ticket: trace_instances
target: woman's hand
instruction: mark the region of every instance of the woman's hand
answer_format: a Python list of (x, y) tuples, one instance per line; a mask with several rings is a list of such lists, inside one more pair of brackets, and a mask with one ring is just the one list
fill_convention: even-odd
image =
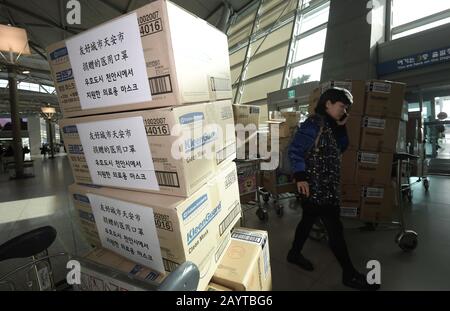
[(348, 120), (349, 116), (349, 114), (346, 114), (346, 117), (342, 120), (336, 121), (336, 123), (340, 126), (341, 126), (345, 125)]
[(297, 182), (297, 188), (299, 193), (305, 195), (307, 197), (309, 197), (309, 186), (308, 182), (304, 181), (299, 181), (301, 182)]

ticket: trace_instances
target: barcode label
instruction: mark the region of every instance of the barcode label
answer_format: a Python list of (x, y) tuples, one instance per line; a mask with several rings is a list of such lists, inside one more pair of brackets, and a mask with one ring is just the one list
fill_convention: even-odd
[(230, 79), (220, 78), (214, 77), (210, 77), (211, 85), (211, 90), (214, 91), (230, 91), (231, 89), (231, 83)]
[(352, 83), (347, 81), (333, 81), (332, 84), (334, 87), (338, 87), (346, 89), (351, 92), (352, 92)]
[(156, 280), (159, 275), (159, 273), (152, 271), (145, 277), (145, 280), (149, 280), (153, 281)]
[(217, 165), (221, 163), (229, 157), (233, 155), (236, 151), (236, 145), (233, 141), (233, 143), (227, 146), (221, 150), (217, 152), (216, 153), (216, 163)]
[(231, 106), (227, 106), (223, 108), (220, 113), (221, 119), (222, 120), (232, 119), (233, 117), (233, 111)]
[(343, 88), (348, 90), (348, 91), (352, 92), (352, 82), (346, 81), (331, 81), (321, 85), (321, 92), (322, 94), (329, 89), (335, 87)]
[(357, 217), (358, 213), (358, 208), (356, 207), (341, 207), (340, 214), (343, 217)]
[(260, 110), (260, 109), (259, 107), (255, 107), (251, 106), (253, 107), (249, 107), (249, 114), (259, 114)]
[(178, 263), (171, 261), (167, 259), (163, 258), (163, 263), (165, 271), (171, 272), (176, 270), (176, 269), (179, 265)]
[(245, 241), (258, 244), (262, 244), (263, 240), (263, 236), (262, 235), (257, 233), (253, 233), (238, 231), (234, 231), (231, 236), (232, 238), (233, 239)]
[(241, 212), (240, 203), (239, 201), (235, 201), (234, 204), (234, 206), (230, 213), (228, 214), (219, 226), (219, 232), (221, 237), (223, 233), (226, 232), (230, 225), (235, 220), (237, 216), (239, 216)]
[(164, 75), (166, 76), (161, 76), (157, 77), (149, 78), (149, 81), (151, 93), (153, 95), (164, 94), (173, 92), (172, 91), (172, 86), (171, 82), (170, 75)]
[(380, 198), (380, 199), (384, 197), (384, 190), (383, 188), (367, 187), (366, 188), (362, 190), (364, 191), (363, 196), (367, 198)]
[(359, 152), (358, 156), (359, 162), (363, 163), (374, 164), (378, 164), (379, 162), (379, 154), (375, 153), (361, 152)]
[(155, 171), (156, 177), (159, 185), (162, 186), (175, 187), (179, 188), (180, 187), (179, 183), (178, 174), (175, 172), (171, 172)]
[(368, 91), (383, 93), (391, 93), (391, 84), (387, 83), (379, 82), (367, 82), (366, 87)]
[(218, 262), (221, 256), (225, 250), (227, 245), (228, 245), (229, 237), (228, 238), (224, 238), (221, 245), (219, 247), (215, 254), (215, 262)]
[(384, 130), (386, 126), (386, 120), (384, 119), (373, 118), (369, 117), (365, 117), (364, 120), (364, 127), (371, 128), (382, 129)]

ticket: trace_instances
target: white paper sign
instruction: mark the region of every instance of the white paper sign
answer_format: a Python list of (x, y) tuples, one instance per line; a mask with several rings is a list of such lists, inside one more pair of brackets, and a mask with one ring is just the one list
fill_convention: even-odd
[(89, 109), (133, 103), (151, 100), (151, 95), (142, 45), (137, 20), (137, 14), (133, 13), (125, 16), (66, 40), (66, 44), (82, 109)]
[(88, 166), (92, 181), (95, 184), (108, 186), (132, 188), (147, 190), (160, 190), (156, 177), (153, 163), (144, 125), (143, 118), (139, 116), (134, 117), (76, 124)]
[(158, 236), (157, 236), (153, 210), (152, 208), (93, 194), (87, 194), (92, 208), (101, 242), (103, 247), (117, 253), (130, 260), (162, 273), (165, 273), (162, 258)]

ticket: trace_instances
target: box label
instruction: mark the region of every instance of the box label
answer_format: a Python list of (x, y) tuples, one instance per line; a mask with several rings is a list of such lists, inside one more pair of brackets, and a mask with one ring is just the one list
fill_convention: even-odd
[(337, 87), (341, 88), (346, 89), (351, 92), (352, 92), (352, 82), (346, 81), (331, 81), (321, 85), (321, 92), (322, 94), (327, 90), (334, 87)]
[(365, 117), (364, 120), (364, 127), (371, 128), (380, 129), (384, 130), (386, 126), (386, 121), (385, 119), (381, 119), (369, 117)]
[(67, 48), (82, 109), (90, 109), (134, 103), (152, 100), (139, 30), (136, 13), (132, 13), (108, 23), (87, 31), (66, 41)]
[(147, 138), (142, 116), (128, 118), (116, 119), (85, 123), (78, 124), (77, 127), (82, 145), (82, 147), (93, 183), (106, 186), (127, 187), (145, 190), (160, 190), (156, 177), (150, 149)]
[(391, 84), (387, 83), (379, 82), (367, 82), (367, 91), (383, 93), (387, 93), (387, 94), (391, 93)]
[(375, 198), (382, 199), (384, 196), (384, 189), (382, 188), (370, 187), (367, 187), (363, 188), (363, 197), (368, 198)]
[(341, 207), (340, 211), (340, 215), (343, 217), (357, 217), (358, 213), (358, 208), (354, 207)]
[(164, 269), (158, 236), (157, 237), (154, 215), (152, 208), (128, 202), (118, 200), (94, 194), (87, 194), (96, 220), (96, 224), (102, 246), (131, 260), (162, 273), (164, 273)]
[(375, 164), (376, 166), (379, 162), (379, 154), (375, 153), (363, 152), (359, 152), (358, 155), (358, 159), (360, 163)]

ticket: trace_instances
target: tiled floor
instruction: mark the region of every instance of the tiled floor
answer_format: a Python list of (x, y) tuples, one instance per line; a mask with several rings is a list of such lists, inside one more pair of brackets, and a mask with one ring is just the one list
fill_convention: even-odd
[[(408, 228), (419, 232), (419, 246), (413, 253), (405, 253), (393, 242), (398, 230), (378, 228), (375, 232), (362, 232), (357, 228), (361, 226), (359, 221), (344, 220), (345, 233), (354, 264), (362, 271), (367, 271), (365, 265), (368, 260), (375, 259), (381, 263), (382, 290), (450, 290), (450, 211), (450, 179), (445, 177), (430, 177), (430, 191), (426, 194), (421, 183), (413, 185), (414, 192), (413, 205), (408, 205), (405, 211)], [(67, 157), (58, 157), (52, 160), (35, 160), (35, 178), (10, 181), (4, 173), (0, 174), (0, 243), (31, 229), (48, 224), (54, 226), (58, 232), (57, 240), (50, 249), (52, 253), (63, 251), (70, 253), (83, 252), (89, 248), (84, 241), (76, 225), (70, 216), (73, 211), (66, 187), (73, 181)], [(307, 272), (286, 262), (285, 258), (296, 226), (301, 217), (301, 209), (294, 199), (280, 200), (285, 207), (283, 216), (279, 218), (269, 204), (269, 220), (263, 223), (255, 215), (255, 209), (246, 211), (246, 226), (264, 229), (269, 232), (269, 240), (274, 290), (348, 290), (341, 283), (341, 269), (325, 242), (307, 241), (303, 252), (315, 265), (315, 271)], [(66, 271), (65, 267), (66, 259), (54, 260), (56, 279), (64, 279)], [(23, 260), (8, 260), (0, 264), (0, 275), (24, 261)]]

